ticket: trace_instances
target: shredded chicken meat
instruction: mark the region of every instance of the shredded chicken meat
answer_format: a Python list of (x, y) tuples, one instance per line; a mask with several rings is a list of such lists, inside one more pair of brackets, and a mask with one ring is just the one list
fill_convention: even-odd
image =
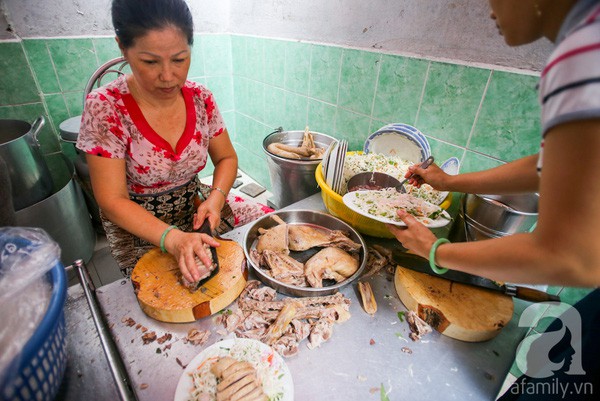
[(342, 323), (350, 318), (349, 308), (350, 300), (340, 293), (329, 296), (277, 299), (275, 290), (268, 287), (261, 287), (260, 281), (250, 280), (236, 303), (237, 307), (231, 313), (221, 315), (220, 322), (228, 332), (234, 332), (238, 337), (251, 338), (259, 340), (269, 344), (278, 352), (285, 357), (290, 357), (298, 353), (300, 344), (303, 340), (308, 338), (307, 348), (313, 349), (329, 339), (332, 335), (334, 323)]

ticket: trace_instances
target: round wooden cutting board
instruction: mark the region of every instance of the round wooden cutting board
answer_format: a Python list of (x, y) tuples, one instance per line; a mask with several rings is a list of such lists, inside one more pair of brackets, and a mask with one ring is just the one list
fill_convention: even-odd
[(179, 283), (178, 275), (179, 269), (175, 259), (171, 254), (162, 253), (159, 248), (155, 248), (143, 255), (134, 268), (131, 277), (141, 309), (149, 316), (159, 321), (180, 323), (191, 322), (213, 314), (225, 308), (237, 298), (245, 287), (248, 275), (244, 251), (236, 242), (217, 238), (221, 245), (216, 249), (219, 265), (219, 272), (193, 293)]
[(506, 324), (511, 320), (513, 313), (513, 302), (512, 297), (493, 291), (451, 281), (397, 266), (395, 273), (395, 286), (400, 299), (408, 310), (413, 310), (434, 329), (449, 337), (469, 342), (475, 342), (484, 341), (495, 337)]

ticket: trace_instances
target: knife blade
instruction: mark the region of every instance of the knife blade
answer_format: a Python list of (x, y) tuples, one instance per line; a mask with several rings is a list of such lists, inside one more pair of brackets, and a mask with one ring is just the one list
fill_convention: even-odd
[(448, 270), (444, 275), (439, 275), (431, 270), (428, 260), (419, 256), (408, 253), (393, 251), (393, 262), (402, 267), (415, 271), (457, 282), (491, 290), (503, 293), (510, 296), (532, 302), (544, 302), (551, 301), (560, 302), (561, 297), (528, 287), (524, 287), (512, 284), (500, 284), (492, 280), (482, 277), (454, 270)]

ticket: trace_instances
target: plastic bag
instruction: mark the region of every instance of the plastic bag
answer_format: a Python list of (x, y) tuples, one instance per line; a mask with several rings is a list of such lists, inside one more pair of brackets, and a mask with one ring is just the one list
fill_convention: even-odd
[(19, 373), (7, 368), (17, 365), (23, 348), (33, 334), (45, 314), (50, 301), (52, 289), (49, 281), (43, 278), (60, 260), (60, 247), (44, 230), (37, 228), (3, 227), (0, 230), (0, 319), (3, 323), (0, 327), (0, 348), (2, 352), (0, 356), (0, 383), (10, 382), (13, 375)]
[(48, 272), (60, 257), (60, 247), (44, 230), (37, 228), (3, 227), (0, 231), (0, 307), (6, 301)]

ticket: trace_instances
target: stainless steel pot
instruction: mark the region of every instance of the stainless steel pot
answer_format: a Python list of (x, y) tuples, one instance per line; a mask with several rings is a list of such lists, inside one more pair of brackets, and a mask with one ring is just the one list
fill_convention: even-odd
[(53, 182), (47, 165), (40, 150), (40, 144), (38, 140), (38, 135), (45, 122), (41, 115), (33, 124), (18, 120), (0, 120), (0, 157), (6, 162), (11, 182), (13, 203), (15, 210), (19, 210), (43, 200), (52, 193)]
[(517, 233), (532, 231), (536, 224), (538, 215), (538, 193), (517, 195), (490, 195), (464, 194), (461, 200), (461, 209), (449, 236), (452, 241), (473, 241), (492, 238), (497, 238)]
[[(267, 156), (268, 165), (273, 195), (273, 202), (277, 208), (282, 208), (318, 192), (319, 188), (316, 182), (315, 175), (316, 168), (322, 159), (301, 160), (285, 158), (274, 154), (267, 150), (268, 146), (273, 143), (281, 143), (293, 146), (299, 146), (302, 142), (304, 131), (280, 131), (278, 130), (265, 137), (263, 141), (263, 149)], [(336, 138), (320, 133), (311, 131), (316, 146), (326, 149)]]

